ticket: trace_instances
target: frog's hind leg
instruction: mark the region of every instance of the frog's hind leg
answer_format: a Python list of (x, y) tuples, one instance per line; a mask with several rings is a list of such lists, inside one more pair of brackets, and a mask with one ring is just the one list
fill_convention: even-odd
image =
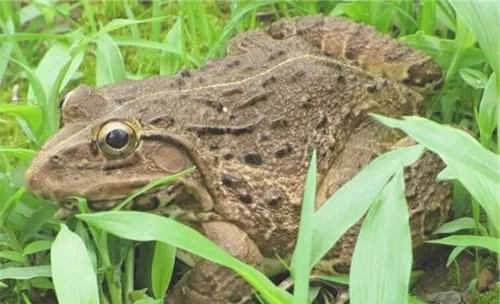
[[(252, 294), (251, 286), (247, 283), (238, 274), (227, 268), (202, 259), (196, 262), (191, 270), (186, 273), (169, 294), (165, 303), (174, 304), (200, 304), (211, 303), (215, 304), (232, 303), (242, 303), (248, 300)], [(202, 224), (202, 233), (233, 256), (258, 269), (262, 269), (263, 258), (257, 247), (247, 234), (231, 223), (223, 222), (210, 222)]]

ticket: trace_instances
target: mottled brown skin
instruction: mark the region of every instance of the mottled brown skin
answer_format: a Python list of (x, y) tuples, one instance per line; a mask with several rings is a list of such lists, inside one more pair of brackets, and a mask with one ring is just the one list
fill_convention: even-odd
[[(71, 92), (62, 105), (62, 129), (41, 148), (26, 175), (26, 187), (35, 194), (48, 199), (64, 202), (66, 197), (75, 195), (87, 197), (94, 209), (108, 209), (125, 196), (156, 178), (172, 174), (194, 164), (198, 171), (172, 187), (136, 199), (130, 207), (171, 216), (197, 229), (232, 254), (272, 275), (283, 270), (275, 257), (289, 258), (295, 245), (304, 178), (312, 149), (318, 150), (318, 206), (376, 156), (390, 149), (401, 139), (401, 135), (374, 122), (366, 116), (370, 112), (393, 116), (418, 114), (424, 98), (416, 91), (436, 87), (442, 74), (427, 56), (369, 28), (349, 21), (318, 16), (278, 21), (265, 31), (253, 31), (240, 34), (231, 41), (227, 58), (208, 63), (197, 71), (183, 71), (173, 78), (157, 77), (140, 81), (127, 81), (95, 90), (82, 86)], [(422, 243), (426, 233), (444, 220), (449, 209), (449, 186), (433, 180), (443, 165), (433, 155), (425, 155), (423, 159), (407, 171), (407, 196), (410, 208), (414, 246)], [(192, 260), (194, 267), (176, 286), (167, 299), (168, 303), (222, 303), (243, 301), (252, 291), (231, 271), (208, 262)], [(98, 132), (109, 120), (128, 123), (141, 139), (132, 152), (120, 157), (109, 157), (97, 142)], [(348, 269), (359, 225), (349, 230), (319, 265), (319, 269), (331, 272), (344, 272)], [(192, 258), (183, 253), (185, 261)]]

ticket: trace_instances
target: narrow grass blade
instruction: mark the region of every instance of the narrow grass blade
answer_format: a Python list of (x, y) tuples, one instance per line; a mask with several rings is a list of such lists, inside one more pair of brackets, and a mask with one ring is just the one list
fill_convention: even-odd
[(103, 32), (96, 40), (97, 45), (96, 56), (96, 86), (99, 87), (126, 79), (125, 69), (122, 56), (119, 47), (109, 35)]
[(52, 275), (58, 302), (62, 304), (99, 304), (99, 298), (97, 278), (88, 253), (86, 248), (79, 236), (69, 230), (65, 225), (61, 225), (61, 229), (53, 243), (51, 253), (51, 263)]
[(493, 69), (497, 75), (500, 75), (500, 43), (498, 43), (498, 34), (500, 31), (500, 1), (494, 1), (470, 0), (467, 1), (455, 0), (450, 0), (450, 2), (455, 9), (458, 15), (460, 15), (474, 33), (479, 44), (484, 51)]
[(446, 245), (466, 247), (474, 246), (484, 248), (496, 253), (500, 255), (500, 239), (492, 237), (471, 235), (453, 235), (455, 236), (450, 236), (442, 239), (426, 241), (429, 243), (441, 244)]
[(9, 279), (24, 280), (28, 280), (37, 277), (51, 277), (51, 267), (48, 265), (42, 265), (44, 266), (21, 267), (16, 267), (0, 269), (0, 280)]
[(176, 248), (168, 244), (161, 242), (156, 242), (153, 257), (153, 261), (151, 267), (151, 282), (153, 294), (156, 299), (161, 299), (165, 296), (166, 292), (171, 280), (173, 272), (175, 260), (176, 252)]
[(352, 179), (341, 188), (331, 197), (325, 203), (321, 208), (316, 211), (313, 217), (314, 233), (311, 265), (315, 265), (346, 231), (362, 217), (368, 209), (371, 204), (376, 200), (380, 192), (402, 163), (406, 166), (411, 165), (423, 155), (424, 148), (420, 145), (400, 149), (383, 154), (374, 160)]
[(382, 123), (391, 127), (401, 129), (432, 151), (438, 154), (443, 160), (453, 171), (463, 185), (481, 205), (499, 232), (500, 230), (500, 203), (496, 196), (500, 191), (500, 156), (495, 154), (484, 148), (467, 133), (451, 127), (441, 125), (421, 117), (405, 117), (403, 121), (374, 114), (370, 115)]
[(93, 214), (80, 214), (75, 216), (95, 227), (123, 238), (139, 241), (160, 241), (195, 254), (201, 257), (230, 268), (239, 274), (245, 279), (266, 299), (272, 303), (291, 303), (291, 295), (275, 286), (265, 275), (248, 265), (231, 256), (202, 235), (193, 229), (183, 225), (171, 219), (152, 214), (130, 211), (113, 211)]
[(412, 261), (412, 251), (408, 209), (404, 191), (403, 165), (400, 165), (396, 173), (392, 179), (382, 191), (378, 200), (372, 206), (366, 218), (363, 222), (353, 255), (349, 281), (350, 291), (350, 301), (354, 304), (370, 303), (377, 304), (394, 304), (407, 303)]
[(481, 141), (485, 147), (491, 147), (493, 133), (500, 119), (500, 113), (498, 104), (500, 103), (500, 87), (496, 84), (498, 83), (496, 73), (492, 73), (487, 83), (480, 103), (479, 112), (477, 116), (477, 121), (480, 131)]
[(294, 281), (294, 290), (293, 303), (296, 304), (307, 303), (309, 299), (309, 279), (311, 270), (311, 266), (307, 262), (311, 260), (311, 256), (313, 229), (312, 221), (315, 207), (316, 181), (316, 152), (314, 149), (310, 162), (305, 184), (303, 198), (300, 221), (300, 225), (296, 247), (293, 254), (291, 265), (291, 270)]
[(4, 77), (5, 72), (9, 62), (9, 59), (11, 55), (13, 48), (12, 44), (8, 43), (3, 43), (0, 47), (0, 54), (3, 54), (0, 58), (0, 84), (1, 84)]

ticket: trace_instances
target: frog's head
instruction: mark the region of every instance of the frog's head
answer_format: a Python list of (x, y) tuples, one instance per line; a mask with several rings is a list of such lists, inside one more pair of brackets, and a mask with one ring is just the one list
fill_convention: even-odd
[[(184, 139), (168, 132), (166, 128), (160, 128), (145, 121), (144, 117), (156, 109), (147, 108), (146, 114), (137, 114), (135, 102), (129, 102), (135, 99), (133, 91), (129, 96), (122, 91), (128, 87), (121, 85), (119, 95), (101, 90), (97, 91), (87, 87), (80, 87), (69, 93), (61, 105), (61, 130), (42, 147), (26, 173), (25, 183), (28, 190), (39, 197), (60, 202), (68, 202), (68, 197), (75, 196), (85, 197), (94, 209), (108, 209), (122, 199), (155, 179), (175, 174), (194, 165), (199, 166), (193, 158), (194, 153)], [(188, 184), (195, 188), (201, 184), (199, 173), (184, 178), (183, 185)], [(172, 199), (172, 193), (179, 189), (179, 183), (162, 189)], [(152, 192), (160, 190), (156, 187)]]

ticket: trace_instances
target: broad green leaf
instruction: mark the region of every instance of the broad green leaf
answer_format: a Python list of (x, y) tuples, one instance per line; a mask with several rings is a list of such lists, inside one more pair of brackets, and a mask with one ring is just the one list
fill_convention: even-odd
[(288, 293), (275, 286), (263, 273), (231, 256), (195, 230), (171, 219), (152, 214), (132, 211), (113, 211), (91, 214), (80, 214), (75, 216), (95, 227), (123, 238), (138, 241), (160, 241), (195, 254), (203, 258), (230, 268), (239, 274), (245, 279), (261, 294), (272, 303), (291, 303), (291, 297)]
[(82, 50), (75, 54), (71, 60), (71, 62), (67, 69), (59, 87), (58, 90), (59, 93), (62, 92), (67, 85), (72, 79), (82, 63), (85, 54), (86, 53)]
[(390, 118), (375, 114), (370, 114), (378, 121), (392, 128), (400, 128), (415, 139), (428, 148), (441, 156), (453, 159), (476, 171), (493, 181), (499, 181), (500, 177), (500, 156), (496, 155), (490, 151), (484, 148), (473, 138), (467, 133), (458, 129), (436, 123), (427, 119), (415, 116), (408, 116), (401, 120)]
[(420, 144), (412, 147), (403, 148), (386, 153), (378, 157), (374, 160), (352, 179), (343, 186), (316, 211), (313, 217), (314, 232), (311, 265), (315, 265), (350, 227), (356, 223), (365, 213), (369, 207), (377, 198), (380, 192), (402, 163), (405, 166), (411, 165), (422, 156), (424, 149)]
[(309, 298), (309, 279), (311, 270), (311, 266), (306, 262), (311, 260), (311, 256), (313, 229), (313, 225), (312, 221), (315, 207), (316, 189), (316, 152), (314, 149), (310, 162), (309, 168), (307, 173), (303, 196), (303, 200), (302, 204), (299, 230), (296, 247), (293, 254), (291, 265), (291, 271), (294, 281), (294, 293), (293, 304), (307, 303)]
[(370, 115), (382, 123), (394, 128), (399, 128), (434, 152), (438, 154), (454, 173), (463, 185), (481, 205), (499, 232), (500, 230), (500, 202), (496, 197), (500, 190), (500, 156), (484, 148), (467, 133), (452, 127), (440, 125), (424, 118), (412, 116), (399, 120), (374, 114)]
[(161, 242), (156, 242), (154, 251), (153, 260), (151, 267), (151, 280), (152, 290), (154, 295), (156, 299), (162, 299), (165, 295), (173, 274), (176, 252), (176, 248), (168, 244)]
[(474, 246), (484, 248), (496, 253), (500, 255), (500, 239), (492, 237), (471, 235), (454, 235), (442, 239), (426, 241), (430, 243), (447, 245), (456, 246), (467, 247)]
[[(69, 54), (69, 47), (63, 43), (55, 42), (44, 55), (38, 65), (36, 69), (35, 74), (39, 80), (42, 87), (46, 97), (50, 96), (50, 93), (55, 83), (56, 78), (66, 64), (71, 60), (71, 56)], [(36, 96), (30, 86), (28, 93), (28, 99), (33, 100)], [(44, 104), (45, 107), (49, 106), (48, 104)], [(50, 102), (58, 102), (56, 101), (49, 101)]]
[[(401, 39), (413, 47), (421, 50), (432, 58), (443, 68), (447, 69), (451, 66), (453, 57), (455, 52), (458, 47), (457, 42), (453, 40), (444, 39), (419, 33), (402, 37)], [(458, 63), (460, 68), (470, 67), (487, 61), (481, 49), (471, 47), (464, 50)]]
[(61, 304), (88, 304), (99, 303), (99, 298), (97, 278), (88, 253), (86, 248), (79, 236), (69, 230), (65, 225), (61, 225), (61, 229), (53, 243), (51, 253), (51, 265), (53, 281), (58, 301)]
[(459, 71), (459, 73), (461, 77), (465, 82), (471, 86), (476, 89), (482, 89), (485, 87), (487, 80), (487, 76), (482, 72), (478, 70), (470, 68), (464, 68)]
[(32, 129), (38, 129), (42, 124), (42, 120), (43, 116), (42, 107), (30, 104), (0, 104), (0, 112), (8, 115), (12, 115), (17, 117), (21, 117), (23, 119), (29, 124)]
[(8, 260), (22, 263), (25, 262), (25, 258), (23, 254), (20, 252), (9, 250), (2, 250), (4, 251), (0, 251), (0, 258), (2, 258)]
[(463, 217), (444, 224), (434, 231), (433, 234), (451, 233), (462, 230), (469, 229), (475, 229), (475, 222), (473, 218), (467, 217)]
[(23, 251), (24, 255), (28, 255), (31, 254), (36, 253), (50, 249), (53, 242), (54, 241), (44, 240), (37, 240), (25, 246), (25, 247)]
[(354, 304), (372, 303), (376, 304), (407, 303), (412, 261), (412, 250), (408, 208), (404, 191), (403, 167), (401, 164), (394, 176), (381, 193), (378, 200), (373, 204), (362, 225), (353, 255), (349, 281), (350, 291), (350, 302)]
[(96, 54), (96, 86), (99, 87), (126, 79), (125, 69), (122, 56), (119, 47), (109, 35), (103, 32), (96, 40), (97, 47)]
[(24, 280), (28, 280), (37, 277), (51, 277), (51, 267), (48, 265), (41, 266), (21, 267), (16, 267), (0, 269), (0, 280), (9, 279)]
[(498, 35), (500, 32), (500, 1), (494, 1), (472, 0), (465, 1), (459, 0), (450, 0), (450, 2), (455, 9), (458, 15), (461, 16), (474, 33), (479, 44), (483, 50), (488, 60), (496, 74), (500, 76), (500, 43), (498, 43)]

